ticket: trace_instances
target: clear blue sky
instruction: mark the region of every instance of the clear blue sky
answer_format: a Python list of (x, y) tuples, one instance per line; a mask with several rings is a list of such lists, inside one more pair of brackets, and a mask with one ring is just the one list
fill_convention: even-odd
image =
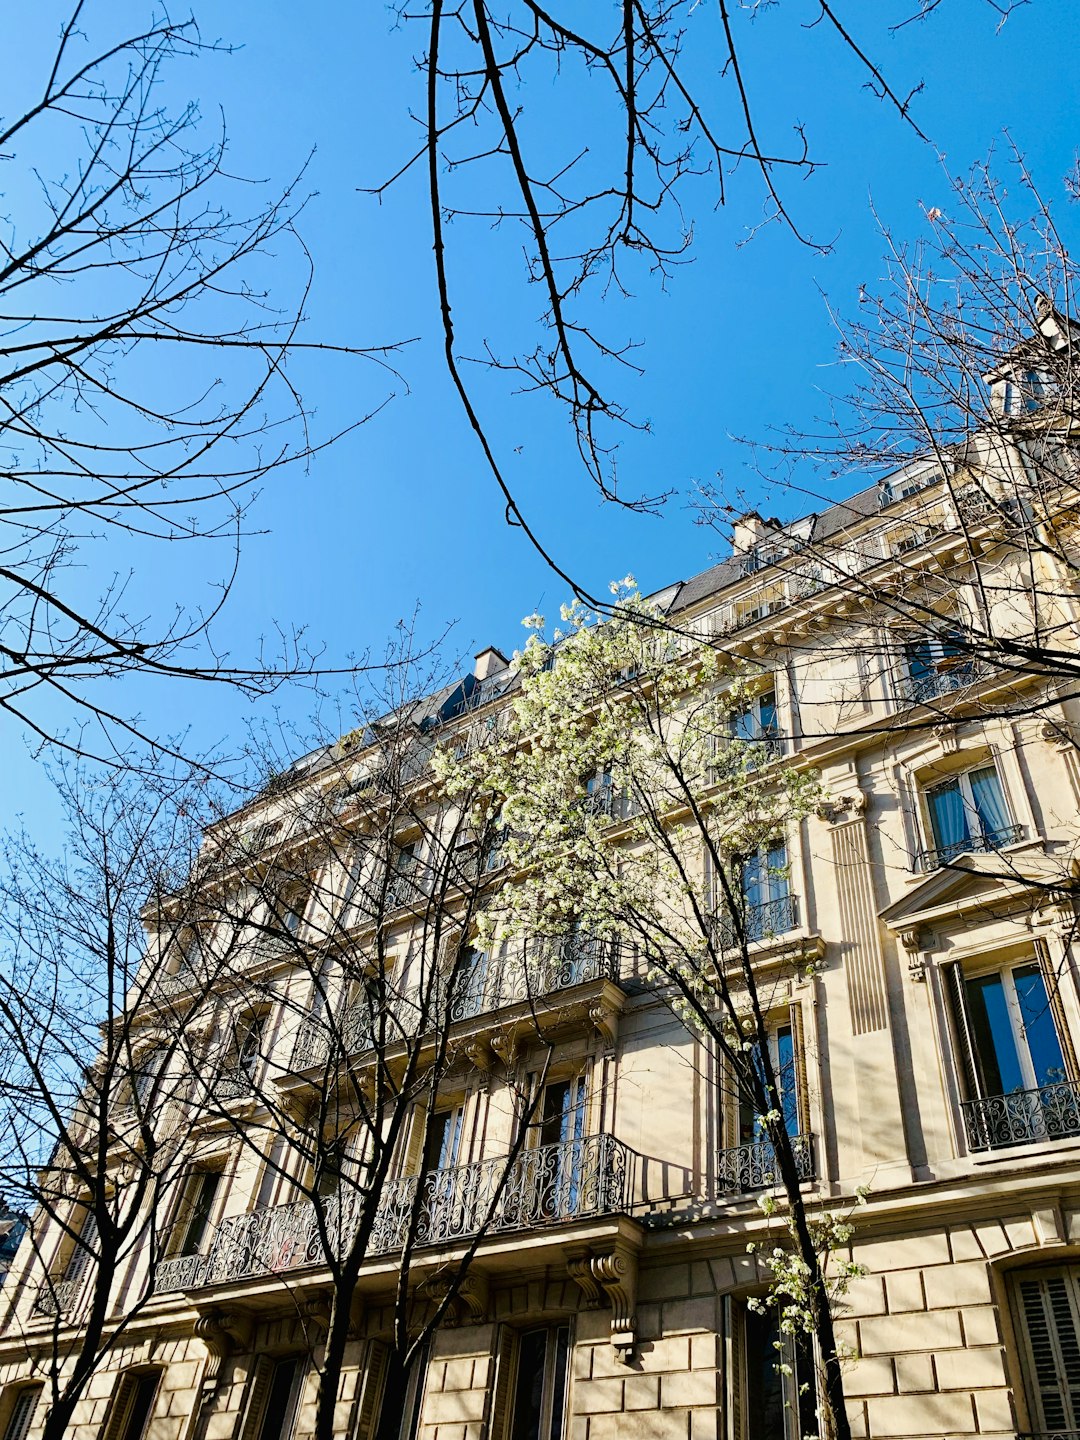
[[(182, 78), (210, 115), (225, 110), (234, 170), (282, 184), (314, 149), (308, 180), (316, 191), (302, 228), (317, 265), (311, 336), (363, 344), (419, 336), (399, 360), (409, 386), (377, 418), (300, 473), (272, 480), (258, 503), (257, 522), (268, 533), (249, 540), (224, 633), (237, 659), (276, 621), (304, 625), (335, 655), (380, 644), (396, 620), (420, 602), (428, 631), (454, 621), (453, 648), (465, 655), (490, 643), (509, 651), (523, 638), (519, 618), (535, 609), (555, 613), (563, 589), (503, 518), (499, 500), (441, 371), (423, 174), (418, 171), (379, 205), (359, 190), (382, 179), (406, 152), (423, 95), (413, 57), (422, 50), (419, 30), (399, 29), (380, 0), (302, 6), (282, 0), (207, 0), (196, 7), (204, 31), (240, 45), (237, 53), (186, 67)], [(628, 397), (651, 422), (651, 434), (625, 437), (619, 472), (629, 491), (681, 491), (721, 471), (765, 509), (784, 503), (755, 488), (731, 435), (764, 435), (770, 426), (809, 424), (820, 406), (819, 387), (835, 385), (833, 334), (821, 292), (842, 308), (879, 275), (881, 244), (869, 202), (901, 238), (919, 233), (922, 204), (948, 207), (947, 182), (935, 154), (861, 86), (861, 76), (817, 35), (783, 24), (795, 6), (786, 4), (758, 19), (749, 53), (766, 123), (777, 130), (801, 119), (825, 167), (791, 194), (804, 225), (836, 246), (827, 258), (802, 248), (776, 226), (740, 246), (761, 214), (761, 192), (749, 173), (732, 186), (729, 206), (715, 211), (705, 181), (688, 198), (697, 208), (693, 260), (663, 292), (643, 285), (625, 313), (626, 336), (642, 341), (643, 376)], [(926, 82), (914, 111), (954, 171), (963, 171), (1008, 130), (1049, 195), (1076, 160), (1076, 0), (1031, 0), (997, 33), (997, 14), (980, 0), (944, 0), (930, 20), (892, 36), (868, 18), (902, 8), (879, 3), (848, 6), (860, 34), (901, 92)], [(591, 588), (631, 571), (646, 591), (707, 567), (712, 543), (676, 495), (660, 520), (604, 510), (574, 466), (565, 428), (544, 406), (488, 391), (489, 417), (521, 501), (563, 566)], [(517, 243), (508, 233), (457, 225), (450, 231), (459, 320), (471, 342), (520, 322), (537, 301), (514, 286)], [(140, 696), (149, 723), (173, 730), (185, 722), (202, 744), (238, 729), (252, 708), (227, 694), (188, 689)], [(321, 366), (305, 394), (327, 429), (346, 423), (379, 399), (386, 381), (365, 366)], [(52, 827), (49, 796), (17, 733), (5, 732), (5, 821), (22, 811), (48, 842)], [(3, 64), (9, 79), (32, 77), (61, 10), (47, 0), (7, 15)], [(705, 0), (695, 13), (692, 65), (701, 94), (727, 104), (710, 61), (715, 6)], [(557, 99), (567, 115), (592, 103), (576, 81)], [(284, 703), (299, 716), (309, 703), (302, 695)], [(185, 577), (195, 594), (212, 574)]]

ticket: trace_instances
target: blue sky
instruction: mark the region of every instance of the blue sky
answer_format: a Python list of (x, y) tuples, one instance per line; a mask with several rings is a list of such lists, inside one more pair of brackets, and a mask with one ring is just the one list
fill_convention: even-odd
[[(453, 621), (451, 647), (465, 656), (490, 643), (509, 651), (522, 640), (521, 616), (558, 609), (563, 587), (503, 519), (501, 505), (441, 369), (423, 175), (418, 171), (379, 204), (361, 190), (383, 178), (407, 151), (423, 92), (414, 64), (422, 40), (377, 0), (302, 6), (280, 0), (198, 4), (203, 32), (237, 43), (236, 53), (187, 66), (174, 83), (212, 115), (226, 113), (233, 169), (281, 185), (314, 150), (307, 177), (314, 197), (301, 227), (318, 269), (309, 311), (311, 336), (365, 345), (419, 336), (398, 358), (409, 392), (365, 364), (323, 364), (304, 376), (305, 395), (328, 430), (350, 422), (394, 389), (401, 392), (370, 422), (301, 472), (271, 480), (255, 512), (261, 535), (250, 538), (222, 636), (238, 659), (277, 621), (304, 625), (332, 656), (374, 647), (420, 602), (422, 628), (431, 634)], [(687, 200), (696, 213), (693, 260), (663, 291), (644, 283), (612, 321), (637, 342), (644, 376), (628, 386), (628, 400), (651, 424), (650, 434), (626, 435), (618, 464), (628, 491), (678, 491), (659, 520), (604, 508), (575, 467), (565, 425), (544, 407), (480, 380), (489, 419), (520, 501), (564, 567), (596, 591), (630, 570), (647, 591), (707, 567), (717, 541), (694, 525), (685, 497), (695, 481), (718, 475), (767, 511), (787, 504), (760, 488), (732, 436), (762, 437), (775, 425), (811, 425), (825, 391), (839, 384), (825, 296), (842, 310), (880, 274), (882, 244), (871, 209), (902, 238), (918, 236), (924, 204), (948, 208), (948, 181), (937, 155), (867, 92), (851, 64), (820, 36), (787, 22), (796, 6), (786, 4), (756, 21), (747, 56), (761, 99), (762, 122), (779, 136), (798, 118), (825, 166), (789, 194), (801, 222), (835, 246), (827, 257), (802, 248), (775, 225), (743, 244), (761, 214), (761, 191), (749, 172), (735, 180), (726, 209), (714, 209), (709, 181), (691, 185)], [(849, 6), (866, 42), (902, 93), (925, 81), (914, 112), (953, 172), (963, 172), (1008, 130), (1048, 195), (1075, 162), (1075, 0), (1031, 0), (998, 31), (998, 14), (980, 0), (946, 0), (928, 21), (892, 35), (861, 12), (894, 13), (893, 5)], [(519, 337), (537, 300), (519, 285), (517, 237), (459, 223), (449, 232), (458, 317), (466, 350), (488, 336)], [(131, 686), (109, 703), (141, 705), (149, 723), (206, 745), (240, 730), (253, 708), (227, 693), (191, 687), (166, 694)], [(47, 789), (19, 734), (6, 730), (6, 820), (21, 812), (47, 841), (54, 821)], [(8, 16), (5, 56), (9, 82), (34, 76), (60, 11), (45, 3)], [(726, 114), (711, 41), (715, 5), (701, 4), (688, 54), (699, 92)], [(536, 99), (545, 128), (560, 116), (591, 118), (594, 99), (573, 77), (562, 90)], [(213, 570), (160, 574), (164, 603), (179, 584), (204, 594)], [(301, 720), (312, 702), (304, 694), (278, 697), (276, 705)], [(539, 153), (558, 153), (558, 129), (532, 132)], [(1066, 233), (1078, 219), (1062, 206)]]

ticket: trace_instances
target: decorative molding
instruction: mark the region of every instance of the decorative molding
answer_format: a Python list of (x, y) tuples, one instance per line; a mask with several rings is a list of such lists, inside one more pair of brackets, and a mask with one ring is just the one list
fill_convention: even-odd
[(944, 753), (952, 754), (959, 750), (959, 725), (938, 724), (932, 728), (932, 733), (938, 741)]
[(1057, 720), (1043, 718), (1038, 730), (1039, 738), (1060, 752), (1066, 752), (1077, 749), (1078, 742), (1072, 723), (1065, 719)]
[(455, 1286), (453, 1282), (436, 1276), (424, 1282), (420, 1289), (421, 1294), (435, 1306), (443, 1304), (449, 1298), (442, 1323), (446, 1328), (455, 1328), (461, 1325), (479, 1325), (487, 1320), (490, 1307), (490, 1281), (486, 1273), (471, 1266), (469, 1270)]
[(510, 1027), (493, 1032), (488, 1041), (490, 1048), (498, 1059), (507, 1069), (511, 1069), (516, 1061), (519, 1045), (517, 1033)]
[(858, 815), (852, 823), (835, 826), (831, 832), (833, 872), (836, 876), (840, 927), (840, 932), (845, 938), (843, 965), (846, 977), (853, 1035), (857, 1036), (888, 1029), (888, 1007), (884, 966), (865, 823)]
[(927, 957), (922, 953), (926, 938), (921, 927), (917, 926), (899, 931), (899, 938), (907, 957), (908, 974), (911, 979), (917, 982), (925, 982)]
[(587, 1309), (600, 1309), (601, 1297), (605, 1297), (611, 1308), (610, 1332), (612, 1344), (624, 1362), (629, 1363), (636, 1345), (636, 1299), (638, 1275), (638, 1259), (636, 1251), (624, 1244), (616, 1243), (611, 1249), (600, 1252), (590, 1252), (567, 1261), (567, 1272), (584, 1294)]

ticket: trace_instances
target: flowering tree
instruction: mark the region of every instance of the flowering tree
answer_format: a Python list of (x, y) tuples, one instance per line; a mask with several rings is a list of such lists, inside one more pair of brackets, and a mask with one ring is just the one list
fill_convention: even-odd
[(467, 757), (443, 757), (442, 770), (451, 792), (487, 791), (506, 825), (505, 852), (517, 882), (503, 888), (487, 923), (506, 932), (555, 937), (574, 925), (599, 936), (618, 935), (634, 942), (649, 977), (685, 1024), (713, 1043), (726, 1071), (727, 1102), (751, 1113), (753, 1130), (780, 1193), (789, 1238), (768, 1261), (775, 1277), (768, 1303), (776, 1305), (783, 1333), (815, 1337), (820, 1358), (817, 1410), (820, 1433), (843, 1440), (850, 1434), (831, 1301), (846, 1272), (828, 1275), (828, 1252), (839, 1222), (810, 1218), (801, 1190), (800, 1139), (794, 1117), (794, 1076), (770, 1044), (770, 1015), (805, 955), (769, 967), (767, 979), (754, 961), (761, 943), (781, 928), (762, 898), (786, 885), (786, 861), (780, 840), (820, 804), (823, 791), (814, 772), (776, 761), (779, 746), (758, 724), (756, 673), (713, 647), (670, 636), (659, 608), (637, 596), (629, 577), (613, 586), (613, 614), (607, 621), (578, 603), (563, 609), (564, 630), (544, 644), (539, 615), (524, 622), (535, 631), (518, 661), (519, 685), (508, 710), (501, 744)]

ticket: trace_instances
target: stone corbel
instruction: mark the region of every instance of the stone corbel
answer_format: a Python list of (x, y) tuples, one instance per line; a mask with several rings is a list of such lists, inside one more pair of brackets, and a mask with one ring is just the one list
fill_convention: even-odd
[(567, 1272), (583, 1292), (588, 1309), (600, 1309), (601, 1297), (606, 1298), (611, 1308), (610, 1329), (612, 1344), (624, 1362), (629, 1362), (636, 1345), (636, 1297), (638, 1274), (637, 1252), (624, 1244), (617, 1244), (611, 1249), (601, 1253), (592, 1252), (567, 1261)]
[(486, 1089), (488, 1082), (493, 1061), (492, 1049), (486, 1040), (478, 1037), (465, 1043), (462, 1048), (462, 1052), (465, 1058), (478, 1074), (480, 1089)]
[(246, 1346), (250, 1338), (250, 1318), (243, 1312), (214, 1309), (202, 1313), (195, 1322), (194, 1330), (197, 1337), (202, 1340), (208, 1352), (208, 1361), (203, 1378), (203, 1389), (211, 1391), (216, 1389), (224, 1360)]
[(1070, 722), (1065, 720), (1044, 719), (1039, 728), (1039, 738), (1061, 752), (1066, 752), (1077, 748), (1077, 740)]
[(287, 1122), (295, 1128), (301, 1128), (306, 1124), (309, 1114), (309, 1101), (297, 1092), (285, 1090), (279, 1094), (279, 1102), (281, 1110)]
[(614, 1051), (618, 1036), (619, 1012), (601, 998), (597, 998), (589, 1005), (588, 1016), (590, 1022), (602, 1040), (605, 1048), (609, 1052)]
[(941, 745), (942, 750), (946, 753), (955, 753), (959, 747), (959, 725), (940, 724), (933, 727), (932, 732)]
[(498, 1059), (507, 1069), (511, 1069), (516, 1061), (519, 1047), (516, 1033), (511, 1027), (493, 1032), (488, 1042), (491, 1050)]
[(488, 1275), (479, 1269), (471, 1268), (455, 1287), (450, 1282), (434, 1277), (422, 1285), (422, 1293), (435, 1305), (442, 1304), (450, 1293), (449, 1301), (442, 1324), (448, 1328), (455, 1328), (462, 1325), (480, 1325), (488, 1319), (490, 1301), (490, 1284)]
[(838, 824), (863, 817), (868, 807), (868, 796), (859, 788), (850, 793), (827, 798), (817, 808), (816, 813), (819, 818), (831, 824)]
[(908, 972), (910, 978), (917, 982), (925, 981), (925, 969), (926, 961), (922, 949), (924, 937), (921, 927), (916, 926), (899, 932), (899, 937), (907, 958)]

